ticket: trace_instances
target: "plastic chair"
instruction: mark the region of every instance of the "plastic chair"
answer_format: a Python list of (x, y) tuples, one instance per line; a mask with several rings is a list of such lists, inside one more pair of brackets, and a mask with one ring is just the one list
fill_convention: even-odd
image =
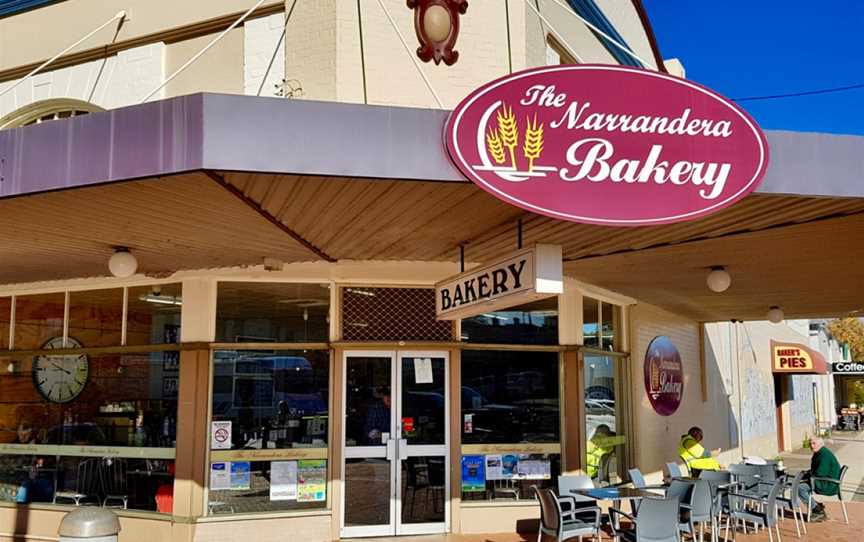
[(70, 501), (76, 506), (81, 506), (89, 501), (93, 504), (99, 504), (99, 464), (102, 460), (98, 458), (89, 458), (79, 461), (76, 468), (75, 489), (68, 491), (58, 491), (54, 493), (53, 503), (57, 505), (59, 500)]
[[(628, 470), (628, 475), (634, 488), (650, 490), (660, 490), (664, 492), (667, 488), (667, 486), (663, 484), (653, 485), (648, 485), (643, 475), (639, 469), (635, 468)], [(638, 512), (639, 500), (637, 499), (630, 499), (629, 501), (631, 510), (634, 514)], [(663, 497), (663, 492), (657, 495)]]
[(717, 536), (717, 530), (713, 511), (714, 507), (714, 500), (710, 484), (704, 480), (690, 482), (691, 487), (688, 501), (681, 500), (681, 514), (679, 528), (681, 532), (689, 534), (694, 541), (696, 537), (696, 527), (699, 526), (699, 538), (700, 542), (704, 541), (704, 528), (707, 523), (710, 528), (711, 542), (715, 541)]
[[(727, 541), (730, 525), (734, 520), (733, 531), (733, 538), (737, 531), (738, 520), (743, 520), (746, 530), (746, 523), (751, 522), (758, 527), (764, 527), (768, 532), (770, 542), (774, 542), (774, 537), (772, 533), (772, 527), (776, 533), (778, 542), (782, 542), (779, 528), (777, 508), (777, 500), (786, 484), (781, 480), (776, 480), (766, 498), (746, 493), (729, 493), (730, 507), (724, 537)], [(760, 504), (760, 510), (750, 510), (745, 508), (745, 503), (750, 502)]]
[(803, 520), (805, 515), (801, 509), (802, 503), (798, 493), (799, 487), (806, 472), (801, 470), (793, 479), (792, 482), (787, 484), (787, 488), (789, 491), (789, 497), (780, 496), (777, 500), (779, 508), (783, 511), (787, 510), (791, 510), (795, 524), (798, 538), (801, 538), (801, 528), (799, 525), (799, 515), (801, 520), (800, 522), (803, 526), (804, 534), (807, 534), (806, 528), (806, 524)]
[(667, 470), (669, 473), (670, 478), (681, 478), (684, 476), (679, 465), (673, 462), (668, 462), (670, 463), (666, 463)]
[[(838, 492), (837, 496), (839, 500), (844, 516), (845, 522), (848, 526), (849, 522), (846, 505), (843, 499), (842, 489), (842, 485), (849, 467), (843, 464), (838, 479), (834, 479), (822, 477), (811, 477), (810, 480), (811, 484), (817, 481), (827, 482), (837, 484), (838, 488)], [(816, 493), (815, 488), (811, 485), (811, 492), (808, 504), (808, 514), (807, 521), (810, 521), (812, 513), (812, 507), (813, 493)]]
[(562, 506), (562, 511), (564, 522), (574, 518), (585, 508), (590, 512), (596, 501), (588, 496), (573, 494), (572, 490), (594, 489), (595, 485), (592, 479), (586, 475), (558, 475), (558, 486), (559, 502)]
[(718, 526), (722, 520), (722, 515), (728, 511), (728, 498), (725, 494), (733, 488), (731, 472), (726, 471), (702, 471), (699, 476), (700, 480), (705, 480), (710, 485), (713, 501), (713, 511), (716, 522)]
[(591, 507), (593, 522), (586, 519), (575, 519), (568, 521), (564, 521), (564, 517), (561, 509), (559, 500), (551, 489), (539, 489), (532, 485), (532, 490), (540, 505), (540, 528), (538, 534), (538, 542), (542, 542), (544, 535), (552, 536), (559, 542), (573, 538), (581, 538), (591, 534), (596, 540), (600, 535), (601, 509), (597, 506)]
[(518, 480), (505, 479), (503, 480), (494, 480), (491, 492), (492, 499), (495, 499), (499, 497), (510, 498), (516, 500), (518, 500), (520, 496), (520, 490)]
[[(680, 542), (681, 539), (678, 522), (680, 510), (680, 504), (677, 498), (670, 498), (664, 499), (643, 499), (639, 507), (639, 513), (635, 516), (627, 514), (615, 508), (609, 508), (610, 515), (614, 518), (612, 522), (615, 537), (632, 542)], [(635, 526), (634, 530), (622, 530), (614, 526), (618, 524), (618, 516), (627, 517)]]
[(110, 459), (106, 458), (100, 464), (99, 475), (105, 497), (102, 503), (103, 507), (109, 507), (109, 503), (117, 503), (124, 509), (128, 509), (128, 494), (129, 496), (127, 477), (127, 460), (122, 458), (114, 458)]
[(746, 494), (763, 497), (765, 496), (761, 490), (760, 486), (761, 478), (760, 469), (758, 466), (743, 464), (732, 464), (728, 467), (733, 480), (739, 484), (739, 491)]

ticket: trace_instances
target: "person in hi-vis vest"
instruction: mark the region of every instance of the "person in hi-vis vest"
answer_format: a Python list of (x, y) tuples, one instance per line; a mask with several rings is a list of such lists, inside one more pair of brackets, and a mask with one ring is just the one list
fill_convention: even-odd
[(605, 458), (613, 454), (615, 450), (613, 437), (616, 436), (607, 424), (601, 424), (596, 428), (594, 433), (587, 443), (587, 459), (586, 472), (592, 479), (596, 479), (601, 473), (601, 467)]
[(689, 429), (688, 433), (682, 436), (678, 448), (678, 454), (687, 466), (690, 472), (691, 476), (697, 477), (701, 471), (706, 470), (713, 471), (722, 470), (722, 467), (716, 458), (722, 450), (718, 449), (708, 452), (701, 444), (704, 437), (702, 429), (698, 427), (693, 427)]

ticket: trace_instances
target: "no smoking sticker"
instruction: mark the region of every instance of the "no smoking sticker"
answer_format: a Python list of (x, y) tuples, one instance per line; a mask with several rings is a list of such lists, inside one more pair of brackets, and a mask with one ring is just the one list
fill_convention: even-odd
[(232, 430), (232, 421), (213, 421), (211, 424), (211, 449), (215, 450), (226, 449), (231, 449), (232, 439), (231, 440)]

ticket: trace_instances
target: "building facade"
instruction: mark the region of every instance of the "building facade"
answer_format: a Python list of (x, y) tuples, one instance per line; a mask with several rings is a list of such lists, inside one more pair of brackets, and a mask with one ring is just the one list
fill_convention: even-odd
[[(790, 318), (842, 314), (855, 299), (790, 302), (786, 324), (764, 322), (764, 311), (782, 295), (798, 293), (809, 271), (793, 260), (773, 230), (792, 221), (795, 247), (824, 244), (832, 228), (841, 228), (838, 241), (858, 234), (861, 196), (809, 208), (815, 194), (779, 182), (708, 221), (621, 231), (558, 222), (502, 204), (463, 180), (447, 161), (439, 137), (448, 110), (484, 82), (525, 68), (563, 63), (641, 64), (684, 76), (679, 62), (663, 63), (641, 2), (473, 1), (461, 21), (456, 65), (415, 64), (413, 14), (401, 0), (258, 2), (233, 1), (130, 2), (124, 6), (69, 0), (58, 2), (0, 3), (0, 139), (3, 244), (0, 277), (0, 461), (0, 539), (54, 538), (61, 517), (75, 505), (97, 503), (115, 508), (122, 521), (121, 540), (278, 540), (288, 531), (305, 540), (442, 532), (479, 533), (523, 530), (539, 517), (530, 486), (555, 487), (558, 474), (586, 472), (600, 485), (626, 481), (629, 467), (660, 477), (665, 462), (676, 461), (679, 437), (697, 424), (725, 463), (794, 449), (831, 417), (830, 387), (821, 376), (772, 376), (770, 340), (812, 344), (807, 325)], [(563, 246), (563, 294), (454, 321), (435, 318), (435, 283), (537, 242)], [(652, 402), (645, 368), (657, 338), (667, 338), (680, 354), (682, 385), (675, 410), (661, 413)], [(739, 258), (753, 248), (747, 243), (768, 243), (777, 250), (776, 285), (759, 283), (753, 264)], [(704, 276), (720, 259), (741, 283), (728, 296), (707, 291)], [(31, 71), (102, 24), (102, 29), (31, 76)], [(771, 140), (784, 150), (800, 144), (781, 134)], [(779, 205), (787, 209), (766, 220), (763, 209)]]

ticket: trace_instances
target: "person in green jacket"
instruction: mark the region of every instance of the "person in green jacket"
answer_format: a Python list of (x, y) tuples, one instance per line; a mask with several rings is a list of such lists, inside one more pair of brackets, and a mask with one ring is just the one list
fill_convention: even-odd
[(704, 435), (702, 429), (698, 427), (691, 427), (687, 434), (683, 435), (679, 443), (678, 450), (679, 457), (684, 461), (693, 477), (698, 477), (702, 470), (715, 471), (722, 470), (722, 467), (715, 457), (721, 453), (719, 449), (709, 452), (701, 445)]
[[(808, 476), (808, 481), (799, 484), (799, 496), (804, 503), (808, 502), (812, 494), (827, 496), (837, 496), (841, 490), (839, 484), (822, 480), (812, 480), (812, 478), (820, 478), (839, 479), (841, 470), (839, 462), (833, 452), (825, 446), (822, 438), (817, 437), (810, 440), (813, 453), (811, 460), (811, 466)], [(811, 521), (824, 521), (827, 516), (822, 503), (817, 503), (815, 499), (811, 502)]]

